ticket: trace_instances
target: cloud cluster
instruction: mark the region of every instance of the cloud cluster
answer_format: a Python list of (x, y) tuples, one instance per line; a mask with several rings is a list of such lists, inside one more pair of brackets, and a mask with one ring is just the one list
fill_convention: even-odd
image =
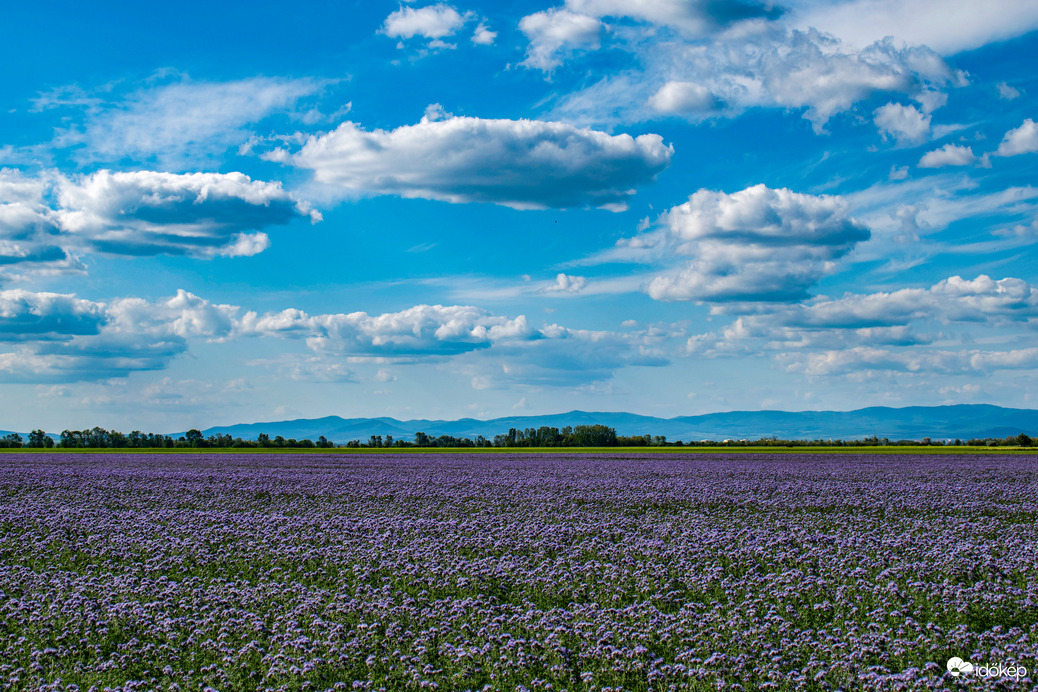
[[(417, 38), (423, 41), (429, 49), (456, 49), (456, 44), (447, 43), (445, 39), (454, 36), (470, 21), (477, 16), (472, 12), (459, 13), (453, 6), (443, 3), (418, 8), (404, 6), (388, 15), (380, 31), (386, 36), (399, 39), (398, 48), (403, 48), (406, 41)], [(489, 29), (485, 21), (479, 21), (471, 37), (472, 43), (479, 45), (492, 45), (498, 34)]]
[(318, 213), (274, 183), (253, 180), (241, 173), (218, 174), (214, 173), (173, 174), (149, 171), (111, 172), (105, 170), (71, 179), (53, 173), (34, 179), (4, 168), (0, 173), (0, 273), (20, 275), (32, 271), (80, 270), (77, 254), (95, 252), (129, 256), (167, 254), (203, 257), (253, 255), (269, 246), (269, 237), (259, 229), (287, 223), (297, 216), (309, 217), (313, 223), (321, 219)]
[(225, 305), (215, 305), (183, 290), (169, 300), (153, 303), (136, 298), (120, 299), (106, 303), (84, 300), (68, 294), (37, 293), (21, 290), (0, 291), (0, 349), (10, 349), (0, 353), (0, 380), (20, 382), (67, 382), (100, 380), (126, 376), (136, 371), (164, 369), (172, 359), (186, 351), (190, 338), (226, 339), (234, 329), (237, 308)]
[[(888, 132), (920, 138), (919, 129), (929, 130), (928, 113), (943, 102), (942, 88), (965, 83), (965, 76), (952, 70), (938, 55), (924, 45), (904, 46), (882, 37), (859, 48), (809, 27), (793, 28), (774, 20), (783, 14), (769, 4), (727, 2), (700, 2), (622, 3), (611, 0), (580, 0), (524, 18), (530, 43), (526, 64), (549, 72), (574, 53), (599, 48), (601, 34), (610, 36), (610, 46), (630, 52), (637, 67), (605, 78), (562, 99), (554, 111), (557, 116), (580, 122), (600, 123), (680, 116), (695, 121), (711, 117), (734, 117), (753, 107), (775, 107), (801, 111), (819, 133), (830, 119), (877, 92), (904, 94), (922, 103), (924, 113), (915, 112), (921, 122), (908, 122), (909, 112), (882, 111), (876, 117), (888, 126)], [(605, 17), (617, 17), (636, 22), (633, 27), (605, 24)]]
[(455, 202), (487, 202), (520, 209), (596, 206), (619, 209), (639, 186), (648, 182), (669, 165), (673, 150), (657, 135), (614, 135), (561, 123), (532, 120), (499, 120), (447, 116), (438, 111), (415, 124), (391, 130), (366, 131), (353, 122), (345, 122), (332, 132), (310, 137), (296, 153), (277, 148), (265, 158), (312, 170), (316, 181), (350, 194), (395, 195)]
[(297, 215), (307, 216), (315, 223), (321, 215), (295, 199), (276, 182), (255, 181), (241, 173), (205, 173), (177, 174), (148, 171), (128, 172), (101, 171), (80, 179), (63, 181), (58, 190), (59, 209), (57, 216), (63, 231), (92, 250), (121, 255), (143, 255), (244, 256), (256, 254), (269, 247), (269, 237), (256, 229), (289, 223)]
[(52, 210), (46, 206), (44, 198), (49, 189), (47, 180), (27, 177), (18, 171), (0, 168), (0, 280), (7, 276), (64, 271), (80, 271), (82, 266), (63, 249), (59, 235), (60, 229)]
[(1016, 359), (1009, 351), (933, 351), (919, 348), (939, 341), (939, 334), (916, 332), (915, 327), (921, 325), (939, 328), (964, 324), (985, 324), (992, 327), (1038, 328), (1038, 287), (1015, 277), (996, 280), (983, 274), (971, 280), (953, 276), (929, 287), (868, 294), (849, 294), (837, 299), (819, 299), (809, 303), (790, 305), (764, 314), (744, 315), (718, 332), (695, 335), (688, 340), (688, 352), (703, 356), (742, 355), (765, 350), (780, 353), (780, 358), (792, 368), (810, 374), (837, 374), (861, 369), (956, 372), (1003, 368), (1032, 361)]
[(310, 315), (296, 308), (261, 315), (236, 306), (215, 304), (183, 290), (166, 300), (150, 301), (139, 298), (122, 298), (104, 302), (85, 300), (69, 294), (0, 290), (0, 381), (48, 383), (103, 380), (125, 377), (136, 371), (165, 369), (173, 359), (187, 352), (191, 341), (228, 342), (245, 338), (288, 338), (304, 341), (309, 355), (287, 356), (273, 363), (290, 378), (343, 381), (355, 379), (350, 364), (364, 362), (401, 364), (481, 356), (468, 364), (494, 374), (499, 382), (509, 374), (528, 383), (564, 385), (608, 378), (615, 369), (635, 365), (654, 366), (668, 362), (660, 346), (670, 336), (651, 330), (621, 333), (574, 330), (555, 324), (534, 329), (523, 315), (508, 318), (469, 305), (418, 305), (401, 311), (372, 315), (362, 312)]
[(559, 65), (565, 55), (578, 50), (598, 48), (603, 25), (597, 18), (559, 8), (553, 8), (548, 10), (525, 16), (520, 20), (519, 27), (530, 43), (524, 65), (549, 72)]
[(871, 233), (864, 225), (849, 216), (848, 205), (838, 196), (816, 196), (758, 185), (735, 193), (701, 190), (691, 195), (688, 201), (667, 211), (659, 220), (665, 232), (653, 240), (670, 260), (691, 257), (680, 268), (658, 276), (648, 284), (648, 293), (657, 300), (738, 301), (786, 302), (806, 298), (810, 287), (835, 269), (835, 262), (853, 249), (856, 244), (869, 238)]
[(329, 355), (378, 355), (403, 357), (451, 355), (490, 346), (496, 341), (529, 339), (535, 336), (522, 315), (512, 319), (494, 315), (473, 306), (418, 305), (403, 311), (372, 316), (363, 312), (311, 315), (296, 309), (262, 315), (252, 312), (245, 313), (239, 328), (240, 334), (258, 336), (292, 336), (305, 338), (309, 348), (318, 353)]
[(523, 64), (532, 68), (550, 72), (567, 58), (578, 52), (598, 49), (603, 32), (616, 28), (602, 20), (628, 20), (670, 30), (685, 38), (699, 38), (743, 21), (778, 17), (782, 12), (765, 3), (747, 2), (717, 2), (706, 0), (636, 0), (566, 0), (564, 6), (555, 7), (523, 17), (518, 25), (529, 41), (527, 57)]

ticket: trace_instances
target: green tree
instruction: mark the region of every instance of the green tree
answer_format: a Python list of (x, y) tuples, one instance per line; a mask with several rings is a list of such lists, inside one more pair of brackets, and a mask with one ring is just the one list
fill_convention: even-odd
[(41, 429), (34, 429), (29, 433), (27, 446), (31, 448), (43, 448), (48, 446), (46, 442), (50, 442), (50, 446), (53, 446), (53, 440)]

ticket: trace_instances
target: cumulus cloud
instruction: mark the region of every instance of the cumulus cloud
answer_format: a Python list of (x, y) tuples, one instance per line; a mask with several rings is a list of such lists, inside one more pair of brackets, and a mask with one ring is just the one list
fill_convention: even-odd
[(574, 276), (563, 273), (559, 273), (553, 283), (540, 289), (540, 292), (547, 293), (578, 293), (584, 289), (587, 285), (587, 279), (582, 276)]
[(16, 266), (22, 272), (28, 265), (48, 266), (66, 263), (68, 259), (66, 252), (57, 245), (59, 230), (53, 214), (47, 209), (38, 206), (17, 202), (8, 204), (0, 203), (0, 268)]
[(104, 170), (75, 180), (63, 180), (57, 191), (61, 208), (57, 213), (63, 231), (88, 249), (119, 255), (185, 254), (204, 257), (252, 255), (269, 246), (269, 239), (258, 229), (289, 222), (298, 215), (309, 216), (315, 223), (321, 216), (295, 199), (276, 182), (255, 181), (241, 173), (205, 173), (177, 174), (148, 171), (114, 172)]
[(403, 311), (372, 316), (363, 312), (311, 315), (296, 309), (262, 315), (252, 312), (246, 313), (239, 324), (240, 333), (248, 335), (305, 337), (308, 347), (317, 352), (335, 354), (414, 356), (450, 355), (489, 346), (497, 340), (530, 338), (533, 334), (522, 315), (512, 319), (493, 315), (473, 306), (418, 305)]
[[(154, 303), (137, 298), (118, 299), (107, 303), (80, 299), (73, 295), (10, 290), (0, 292), (0, 380), (28, 382), (60, 382), (85, 381), (124, 377), (135, 371), (164, 369), (172, 359), (186, 351), (188, 340), (194, 338), (219, 340), (231, 336), (238, 308), (214, 304), (184, 291), (167, 300)], [(6, 353), (2, 344), (9, 344)]]
[[(289, 378), (316, 381), (354, 381), (353, 363), (405, 364), (449, 359), (496, 373), (492, 380), (514, 377), (520, 382), (562, 385), (608, 378), (616, 368), (666, 364), (662, 345), (672, 335), (655, 328), (621, 333), (574, 330), (553, 323), (538, 329), (529, 325), (525, 316), (505, 317), (468, 305), (418, 305), (401, 311), (372, 315), (361, 312), (310, 315), (298, 309), (262, 314), (212, 302), (183, 290), (170, 298), (154, 301), (131, 297), (96, 302), (67, 294), (0, 291), (0, 381), (48, 383), (103, 380), (125, 377), (136, 371), (164, 369), (196, 340), (218, 343), (244, 338), (283, 337), (303, 341), (309, 351), (250, 364), (273, 367)], [(380, 382), (395, 379), (383, 370), (377, 377)]]
[(60, 246), (59, 229), (55, 213), (45, 204), (44, 198), (48, 190), (48, 182), (42, 179), (29, 177), (16, 170), (0, 169), (0, 278), (23, 277), (27, 274), (40, 273), (58, 273), (81, 270), (81, 265)]
[(471, 39), (474, 44), (481, 45), (492, 45), (496, 39), (497, 35), (497, 32), (491, 31), (485, 23), (479, 23), (476, 28)]
[(998, 156), (1012, 156), (1038, 152), (1038, 124), (1028, 117), (1020, 127), (1007, 132), (999, 146), (997, 152)]
[(918, 110), (913, 106), (906, 106), (894, 103), (889, 103), (874, 111), (874, 123), (884, 136), (892, 136), (900, 143), (919, 143), (926, 140), (930, 132), (931, 116)]
[(660, 219), (665, 234), (656, 240), (669, 259), (692, 257), (680, 269), (657, 276), (648, 285), (649, 295), (658, 300), (738, 301), (790, 301), (805, 298), (811, 286), (835, 269), (835, 261), (850, 252), (856, 244), (869, 238), (870, 231), (848, 215), (848, 205), (838, 196), (814, 196), (758, 185), (732, 194), (706, 190), (695, 192), (687, 202), (667, 211)]
[(520, 209), (601, 206), (617, 209), (634, 193), (634, 187), (650, 181), (669, 164), (673, 150), (657, 135), (614, 135), (561, 123), (532, 120), (494, 120), (441, 115), (423, 117), (418, 124), (390, 130), (367, 131), (351, 121), (326, 134), (310, 137), (295, 154), (281, 148), (265, 155), (269, 159), (312, 170), (316, 181), (353, 194), (386, 194), (446, 201), (455, 203), (488, 202)]
[(467, 17), (459, 13), (452, 7), (446, 4), (441, 3), (420, 8), (403, 7), (392, 13), (385, 19), (381, 32), (390, 37), (404, 39), (420, 37), (436, 43), (433, 47), (449, 47), (441, 40), (456, 33), (467, 21)]
[(80, 299), (72, 295), (12, 289), (0, 291), (0, 341), (15, 341), (64, 339), (70, 336), (97, 333), (101, 324), (105, 320), (104, 305)]
[(598, 49), (602, 25), (601, 21), (593, 17), (559, 8), (553, 8), (548, 10), (525, 16), (520, 20), (519, 27), (530, 42), (526, 59), (523, 64), (529, 67), (549, 71), (561, 64), (563, 56), (578, 49)]
[[(127, 157), (144, 164), (159, 164), (167, 168), (179, 168), (205, 161), (247, 141), (253, 134), (248, 127), (276, 114), (292, 112), (304, 98), (315, 94), (326, 86), (325, 82), (309, 79), (285, 79), (257, 77), (229, 82), (199, 82), (188, 80), (142, 89), (111, 105), (94, 105), (88, 108), (84, 122), (59, 134), (57, 145), (79, 148), (78, 156), (81, 160), (117, 163)], [(49, 102), (41, 102), (38, 107), (49, 107)]]
[(717, 332), (694, 335), (686, 344), (690, 352), (710, 356), (756, 353), (761, 350), (874, 348), (878, 346), (908, 346), (932, 343), (934, 334), (914, 332), (915, 325), (944, 326), (967, 323), (984, 323), (994, 328), (1013, 325), (1038, 326), (1038, 287), (1017, 278), (992, 279), (984, 274), (972, 279), (953, 276), (926, 288), (913, 288), (867, 294), (850, 294), (834, 299), (824, 298), (805, 303), (786, 306), (761, 314), (744, 315)]
[(973, 153), (972, 148), (953, 144), (946, 144), (942, 148), (928, 152), (922, 156), (918, 164), (919, 168), (939, 168), (957, 166), (983, 165), (987, 163), (987, 157), (978, 157)]

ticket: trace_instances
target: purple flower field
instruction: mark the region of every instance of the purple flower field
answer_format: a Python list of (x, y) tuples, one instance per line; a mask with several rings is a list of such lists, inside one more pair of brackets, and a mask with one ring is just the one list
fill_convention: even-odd
[[(0, 457), (0, 685), (5, 690), (584, 690), (798, 690), (1033, 689), (1038, 662), (1038, 456), (685, 455), (118, 455), (4, 455)], [(1026, 675), (983, 677), (981, 665), (1025, 666)], [(945, 664), (954, 655), (978, 668), (954, 678)]]

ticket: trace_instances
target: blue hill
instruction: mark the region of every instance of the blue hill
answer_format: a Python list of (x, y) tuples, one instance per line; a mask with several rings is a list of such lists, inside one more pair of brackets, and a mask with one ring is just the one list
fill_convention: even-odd
[(856, 439), (874, 436), (893, 440), (930, 438), (937, 439), (1004, 437), (1021, 433), (1038, 435), (1038, 410), (1004, 408), (992, 405), (954, 405), (950, 406), (893, 408), (873, 407), (850, 411), (736, 411), (666, 419), (623, 412), (589, 412), (581, 411), (535, 416), (513, 416), (484, 420), (468, 418), (453, 421), (420, 419), (403, 421), (388, 417), (347, 419), (336, 416), (211, 427), (202, 431), (205, 435), (224, 434), (254, 440), (261, 433), (288, 438), (316, 440), (321, 434), (333, 442), (342, 443), (355, 439), (365, 441), (372, 434), (410, 440), (419, 431), (433, 436), (446, 435), (472, 438), (479, 435), (489, 438), (513, 429), (601, 424), (614, 428), (620, 435), (664, 435), (670, 440), (757, 439), (770, 436), (786, 439)]

